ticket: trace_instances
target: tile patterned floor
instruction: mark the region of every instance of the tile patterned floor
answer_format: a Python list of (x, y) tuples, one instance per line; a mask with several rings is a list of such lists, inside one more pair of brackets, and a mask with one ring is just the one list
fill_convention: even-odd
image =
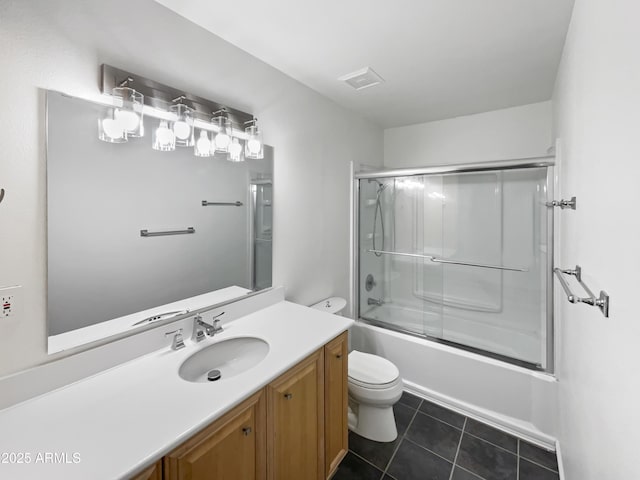
[(557, 461), (555, 453), (543, 449), (472, 419), (412, 395), (405, 392), (400, 401), (394, 408), (399, 436), (393, 443), (372, 442), (349, 431), (349, 451), (335, 475), (333, 480), (559, 480)]

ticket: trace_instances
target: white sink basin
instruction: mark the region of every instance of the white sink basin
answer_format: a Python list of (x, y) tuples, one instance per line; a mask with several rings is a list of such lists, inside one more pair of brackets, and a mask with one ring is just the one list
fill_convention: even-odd
[(185, 380), (193, 382), (210, 382), (208, 373), (213, 370), (219, 370), (219, 382), (244, 372), (261, 362), (269, 352), (269, 345), (264, 340), (253, 337), (239, 337), (225, 340), (215, 343), (196, 352), (187, 358), (179, 368), (179, 376)]

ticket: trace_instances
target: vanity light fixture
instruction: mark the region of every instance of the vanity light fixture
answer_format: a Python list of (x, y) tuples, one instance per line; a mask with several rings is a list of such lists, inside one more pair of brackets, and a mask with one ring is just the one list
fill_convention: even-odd
[[(102, 68), (102, 94), (109, 97), (103, 101), (107, 107), (99, 121), (99, 139), (111, 143), (122, 143), (144, 135), (144, 116), (152, 118), (159, 123), (152, 130), (152, 147), (159, 151), (173, 151), (178, 146), (193, 147), (194, 156), (205, 157), (214, 156), (236, 162), (246, 159), (260, 159), (264, 157), (262, 134), (252, 114), (227, 107), (221, 104), (174, 88), (144, 77), (104, 64)], [(135, 88), (131, 88), (135, 78)]]
[(240, 162), (244, 161), (243, 150), (244, 150), (238, 138), (234, 136), (229, 147), (229, 160), (233, 162)]
[(254, 117), (253, 119), (245, 123), (245, 125), (250, 124), (245, 130), (246, 137), (245, 144), (245, 158), (252, 159), (262, 159), (264, 156), (262, 133), (257, 126), (257, 118)]
[(185, 147), (190, 147), (194, 146), (193, 109), (183, 103), (186, 97), (182, 95), (173, 100), (174, 104), (170, 108), (170, 112), (175, 116), (175, 120), (172, 121), (172, 128), (175, 138), (175, 142), (176, 146)]
[(129, 86), (134, 80), (129, 76), (119, 84), (121, 85), (113, 89), (112, 94), (114, 98), (114, 106), (116, 107), (114, 113), (114, 119), (121, 124), (128, 137), (144, 137), (144, 132), (143, 117), (144, 95)]
[(105, 115), (98, 119), (98, 138), (103, 141), (110, 143), (122, 143), (127, 142), (127, 135), (121, 123), (115, 117), (114, 108), (107, 108)]
[(166, 120), (160, 120), (159, 126), (155, 130), (153, 133), (152, 149), (160, 151), (171, 151), (175, 150), (176, 144), (176, 137), (173, 130), (169, 126), (169, 122)]
[(200, 157), (209, 157), (213, 155), (212, 148), (212, 143), (209, 137), (209, 132), (205, 129), (200, 130), (198, 138), (194, 146), (194, 155)]
[(215, 153), (228, 153), (232, 137), (232, 124), (228, 117), (226, 108), (223, 108), (213, 113), (212, 123), (215, 127), (217, 131), (214, 137), (214, 143)]

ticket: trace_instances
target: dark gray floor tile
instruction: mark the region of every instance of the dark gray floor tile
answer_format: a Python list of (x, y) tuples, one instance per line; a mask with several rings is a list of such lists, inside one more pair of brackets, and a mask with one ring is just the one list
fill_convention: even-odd
[(459, 467), (460, 466), (455, 466), (454, 469), (453, 475), (451, 479), (452, 480), (483, 480), (482, 478)]
[(342, 461), (336, 473), (333, 478), (335, 480), (379, 480), (382, 476), (383, 471), (379, 470), (350, 452), (349, 452)]
[(396, 441), (387, 443), (376, 442), (362, 437), (352, 432), (349, 432), (349, 450), (350, 450), (373, 464), (382, 470), (385, 469), (395, 450), (400, 441), (401, 437), (399, 437)]
[(528, 459), (534, 462), (558, 472), (558, 467), (556, 453), (542, 448), (520, 439), (520, 456)]
[(395, 456), (387, 472), (397, 479), (406, 480), (449, 480), (450, 475), (453, 465), (449, 462), (438, 456), (404, 439), (401, 443)]
[(383, 470), (387, 467), (388, 463), (406, 431), (416, 411), (402, 404), (397, 404), (393, 406), (398, 433), (398, 438), (392, 442), (378, 442), (367, 439), (358, 435), (353, 432), (349, 431), (349, 449), (361, 457)]
[(517, 445), (518, 439), (515, 437), (476, 420), (468, 418), (464, 431), (510, 451), (517, 454)]
[(396, 480), (395, 478), (387, 474), (386, 473), (382, 479), (383, 480)]
[(456, 464), (478, 475), (487, 480), (515, 480), (517, 477), (517, 456), (482, 440), (464, 433), (456, 461)]
[(421, 398), (409, 393), (405, 391), (403, 391), (402, 396), (399, 401), (401, 403), (405, 405), (414, 409), (417, 409), (420, 404), (422, 400)]
[(453, 462), (462, 433), (462, 431), (450, 425), (444, 423), (434, 418), (421, 413), (418, 413), (415, 417), (406, 434), (407, 438), (439, 455), (440, 455)]
[(465, 416), (428, 401), (424, 400), (420, 406), (420, 411), (456, 427), (462, 428), (465, 420)]
[(396, 422), (396, 425), (399, 437), (405, 434), (406, 431), (415, 413), (415, 409), (413, 409), (403, 404), (397, 403), (393, 407), (394, 414)]
[(523, 458), (520, 458), (520, 465), (519, 480), (559, 480), (559, 474), (540, 466), (530, 462)]

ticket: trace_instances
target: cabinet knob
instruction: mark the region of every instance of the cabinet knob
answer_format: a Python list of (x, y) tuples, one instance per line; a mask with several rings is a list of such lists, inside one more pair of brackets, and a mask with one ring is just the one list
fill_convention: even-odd
[(284, 398), (288, 400), (292, 399), (293, 395), (292, 393), (285, 393), (284, 396)]
[(336, 354), (336, 358), (339, 359), (343, 358), (342, 357), (342, 354)]
[(243, 434), (246, 436), (250, 435), (250, 434), (252, 431), (251, 427), (244, 427), (242, 430)]

